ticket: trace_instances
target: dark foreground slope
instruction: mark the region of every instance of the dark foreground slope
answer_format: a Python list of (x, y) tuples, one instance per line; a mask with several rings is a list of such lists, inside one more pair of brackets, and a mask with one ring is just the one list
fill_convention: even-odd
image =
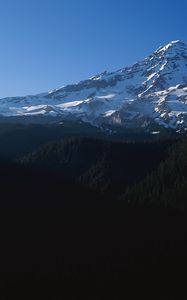
[[(143, 296), (150, 299), (183, 299), (187, 264), (187, 228), (186, 195), (184, 190), (180, 189), (187, 178), (186, 170), (187, 160), (186, 152), (187, 147), (186, 140), (149, 143), (124, 143), (78, 138), (62, 142), (49, 144), (19, 160), (19, 164), (1, 162), (0, 175), (1, 190), (0, 207), (0, 234), (1, 238), (0, 257), (0, 292), (4, 299), (17, 297), (25, 299), (75, 299), (79, 298), (92, 299), (136, 299)], [(152, 198), (153, 181), (157, 185), (162, 184), (166, 187), (168, 175), (171, 179), (170, 186), (171, 195), (176, 195), (175, 202), (169, 200), (165, 203), (146, 200)], [(178, 205), (177, 190), (181, 190), (183, 194), (183, 205)], [(159, 188), (156, 199), (161, 199), (165, 193), (165, 189)], [(98, 171), (102, 180), (96, 185), (90, 183), (97, 177)], [(104, 157), (104, 162), (98, 169), (97, 162)], [(133, 180), (127, 181), (129, 172), (134, 175)], [(74, 176), (66, 176), (69, 169)], [(173, 177), (178, 185), (173, 184)], [(96, 166), (96, 171), (90, 171)], [(110, 171), (106, 171), (109, 165)]]

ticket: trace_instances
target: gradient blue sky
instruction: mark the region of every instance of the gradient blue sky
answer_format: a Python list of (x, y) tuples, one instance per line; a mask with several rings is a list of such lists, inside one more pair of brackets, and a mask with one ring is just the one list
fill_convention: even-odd
[(74, 83), (106, 70), (111, 71), (129, 65), (145, 57), (161, 45), (177, 39), (187, 42), (187, 0), (159, 0), (155, 1), (147, 0), (0, 0), (0, 97), (33, 94), (49, 90), (70, 83)]

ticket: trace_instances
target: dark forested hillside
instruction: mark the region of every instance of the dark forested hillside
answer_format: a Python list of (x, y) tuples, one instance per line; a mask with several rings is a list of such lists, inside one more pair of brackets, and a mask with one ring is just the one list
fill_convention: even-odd
[[(171, 299), (174, 295), (182, 300), (183, 288), (178, 289), (178, 282), (182, 283), (183, 275), (187, 266), (187, 226), (186, 221), (187, 143), (186, 138), (135, 142), (83, 137), (76, 136), (49, 142), (45, 145), (39, 145), (29, 153), (11, 156), (11, 160), (0, 159), (0, 233), (1, 237), (0, 260), (0, 291), (2, 298), (7, 299), (11, 289), (14, 296), (19, 290), (19, 296), (25, 299), (63, 299), (76, 299), (78, 294), (87, 299), (122, 299), (130, 293), (132, 300), (143, 291), (150, 299)], [(32, 295), (35, 288), (41, 288), (41, 293)], [(164, 295), (171, 296), (161, 298), (161, 293), (164, 289)]]
[(72, 138), (57, 142), (53, 142), (41, 147), (38, 151), (31, 153), (18, 161), (26, 167), (44, 169), (48, 172), (57, 173), (69, 178), (82, 185), (98, 191), (112, 192), (113, 195), (118, 195), (125, 191), (127, 187), (131, 186), (144, 178), (148, 173), (157, 168), (160, 163), (166, 159), (169, 149), (175, 142), (175, 140), (140, 142), (124, 142), (110, 141), (98, 139), (78, 138)]
[(86, 123), (79, 122), (67, 121), (59, 122), (59, 124), (30, 124), (26, 125), (17, 123), (1, 123), (0, 119), (0, 157), (3, 157), (3, 159), (8, 159), (17, 158), (24, 155), (28, 154), (30, 152), (35, 151), (40, 147), (50, 142), (65, 139), (72, 137), (79, 137), (98, 138), (106, 140), (111, 140), (118, 141), (116, 140), (127, 141), (157, 140), (160, 139), (175, 138), (178, 136), (174, 131), (170, 130), (159, 129), (161, 133), (157, 136), (145, 131), (141, 129), (139, 131), (131, 129), (126, 130), (117, 127), (117, 131), (113, 130), (101, 129)]
[(155, 205), (162, 206), (187, 207), (187, 140), (185, 139), (173, 145), (170, 150), (166, 159), (160, 163), (156, 170), (147, 175), (143, 181), (137, 184), (124, 195), (123, 199), (128, 200), (129, 203), (139, 203), (143, 205)]

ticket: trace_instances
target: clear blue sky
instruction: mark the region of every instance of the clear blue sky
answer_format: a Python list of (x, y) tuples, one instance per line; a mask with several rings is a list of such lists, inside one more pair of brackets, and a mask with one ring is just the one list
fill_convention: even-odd
[(73, 83), (89, 77), (105, 70), (111, 71), (129, 65), (146, 56), (161, 45), (173, 40), (180, 39), (187, 42), (187, 0), (181, 0), (108, 0), (0, 0), (0, 97), (30, 94), (46, 91), (69, 83)]

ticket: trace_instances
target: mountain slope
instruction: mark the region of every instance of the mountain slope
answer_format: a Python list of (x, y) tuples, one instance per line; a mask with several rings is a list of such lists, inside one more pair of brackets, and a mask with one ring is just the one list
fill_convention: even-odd
[(127, 128), (134, 128), (141, 127), (147, 129), (159, 128), (161, 126), (178, 130), (185, 130), (187, 125), (187, 47), (182, 41), (173, 41), (167, 45), (161, 47), (152, 54), (143, 60), (133, 65), (111, 73), (104, 72), (80, 83), (63, 87), (44, 94), (33, 96), (0, 99), (0, 114), (3, 120), (9, 117), (22, 117), (22, 121), (26, 119), (33, 123), (34, 118), (41, 122), (41, 120), (59, 122), (63, 119), (81, 120), (90, 123), (95, 126), (121, 126)]

